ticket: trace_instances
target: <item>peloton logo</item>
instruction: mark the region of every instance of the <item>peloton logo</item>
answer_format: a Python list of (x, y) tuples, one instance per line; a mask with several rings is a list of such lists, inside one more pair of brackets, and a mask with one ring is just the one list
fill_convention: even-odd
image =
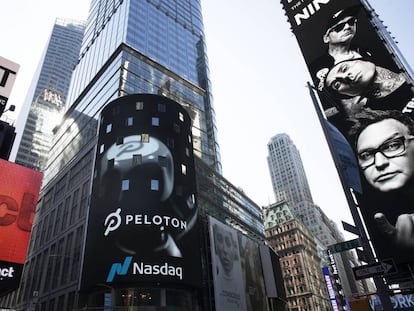
[[(122, 216), (121, 215), (122, 210), (119, 207), (115, 212), (109, 213), (104, 222), (105, 229), (104, 236), (108, 236), (110, 232), (117, 230), (123, 222), (127, 226), (155, 226), (167, 228), (171, 228), (174, 230), (187, 231), (187, 222), (178, 218), (165, 215), (157, 215), (135, 214), (126, 214)], [(124, 218), (124, 221), (121, 219)]]
[(122, 222), (120, 212), (121, 214), (121, 208), (118, 208), (116, 211), (109, 214), (108, 215), (105, 220), (104, 225), (106, 228), (104, 234), (104, 236), (108, 236), (109, 232), (114, 231), (120, 227), (121, 223)]
[(132, 262), (132, 255), (125, 258), (123, 263), (113, 263), (107, 277), (106, 282), (113, 282), (116, 275), (126, 276), (132, 264), (132, 275), (146, 275), (155, 276), (159, 275), (162, 276), (168, 276), (182, 280), (183, 278), (183, 268), (178, 266), (174, 266), (166, 262), (162, 264), (151, 264), (140, 262)]

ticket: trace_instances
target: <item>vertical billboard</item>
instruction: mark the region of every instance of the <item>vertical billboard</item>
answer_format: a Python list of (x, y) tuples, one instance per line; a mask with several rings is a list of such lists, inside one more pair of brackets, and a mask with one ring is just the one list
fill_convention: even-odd
[(374, 26), (372, 15), (359, 0), (281, 0), (306, 62), (326, 117), (330, 123), (340, 131), (353, 149), (358, 162), (361, 185), (361, 189), (354, 189), (369, 233), (378, 257), (382, 259), (391, 257), (400, 263), (414, 261), (414, 138), (413, 111), (414, 107), (412, 83), (407, 73), (397, 62), (390, 48), (380, 36), (379, 26)]
[(211, 251), (215, 302), (215, 310), (220, 311), (244, 311), (268, 311), (268, 306), (267, 297), (259, 244), (253, 240), (239, 233), (235, 230), (213, 218), (209, 216), (209, 227)]
[(9, 97), (16, 78), (17, 73), (19, 69), (20, 65), (13, 62), (0, 56), (0, 117), (4, 111)]
[(19, 284), (22, 270), (25, 259), (40, 188), (43, 174), (28, 168), (0, 159), (0, 257), (0, 293), (16, 289)]
[(325, 284), (327, 289), (332, 308), (335, 311), (339, 311), (340, 309), (336, 296), (333, 282), (332, 281), (330, 274), (329, 267), (325, 266), (321, 268), (323, 269), (322, 270), (324, 277)]
[(209, 225), (212, 265), (215, 301), (216, 311), (247, 311), (245, 296), (245, 285), (243, 279), (239, 243), (236, 231), (224, 224), (209, 216)]
[(81, 286), (84, 290), (101, 285), (116, 287), (122, 287), (140, 284), (171, 284), (201, 286), (201, 258), (197, 220), (198, 210), (196, 200), (195, 170), (191, 130), (191, 118), (183, 107), (174, 101), (162, 96), (147, 94), (136, 94), (122, 97), (110, 102), (101, 112), (90, 207), (88, 220)]

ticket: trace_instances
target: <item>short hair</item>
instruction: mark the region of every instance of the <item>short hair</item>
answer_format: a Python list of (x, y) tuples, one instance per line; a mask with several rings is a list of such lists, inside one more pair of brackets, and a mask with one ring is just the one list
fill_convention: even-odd
[(366, 129), (368, 126), (379, 122), (385, 120), (389, 119), (393, 119), (398, 121), (403, 124), (408, 128), (410, 134), (414, 134), (414, 120), (408, 115), (396, 110), (374, 110), (367, 108), (348, 119), (351, 124), (348, 134), (348, 136), (354, 148), (356, 149), (358, 139), (362, 131)]
[[(355, 97), (350, 95), (343, 94), (334, 89), (329, 85), (327, 83), (326, 79), (333, 69), (341, 64), (351, 62), (358, 61), (369, 62), (375, 65), (376, 67), (376, 65), (371, 58), (367, 57), (356, 57), (358, 58), (353, 58), (345, 59), (334, 64), (333, 65), (332, 67), (328, 68), (328, 70), (324, 76), (322, 81), (323, 85), (323, 90), (332, 97), (337, 100), (345, 99), (349, 99)], [(358, 94), (361, 95), (365, 95), (363, 94)]]

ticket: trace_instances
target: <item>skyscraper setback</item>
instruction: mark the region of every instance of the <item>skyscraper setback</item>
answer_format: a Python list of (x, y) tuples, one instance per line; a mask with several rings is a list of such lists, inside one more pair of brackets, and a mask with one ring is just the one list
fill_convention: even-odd
[[(283, 133), (273, 136), (268, 144), (268, 163), (276, 201), (276, 205), (285, 202), (293, 212), (296, 218), (300, 220), (312, 234), (315, 238), (321, 249), (326, 249), (328, 245), (334, 244), (343, 240), (341, 233), (320, 207), (313, 202), (309, 186), (299, 152), (293, 142), (288, 135)], [(353, 258), (348, 254), (336, 255), (336, 262), (340, 275), (344, 292), (346, 297), (350, 297), (361, 289), (356, 284), (351, 271), (350, 265)]]
[[(193, 310), (200, 308), (214, 308), (214, 301), (211, 297), (212, 273), (206, 271), (212, 255), (205, 232), (209, 214), (254, 239), (256, 247), (265, 240), (260, 207), (220, 175), (221, 167), (206, 55), (200, 0), (172, 0), (159, 2), (147, 0), (92, 0), (83, 40), (73, 73), (65, 107), (63, 121), (54, 130), (54, 142), (49, 153), (23, 276), (19, 292), (7, 298), (8, 304), (29, 310), (36, 303), (42, 309), (70, 310), (84, 306), (106, 308), (118, 306), (144, 306), (165, 307), (170, 306)], [(91, 198), (91, 185), (99, 174), (93, 168), (95, 154), (105, 155), (101, 164), (110, 170), (108, 191), (129, 191), (129, 171), (116, 171), (126, 152), (133, 157), (132, 171), (146, 165), (157, 166), (168, 180), (177, 180), (179, 174), (190, 174), (189, 167), (183, 163), (172, 169), (165, 154), (169, 148), (178, 148), (172, 154), (183, 152), (183, 159), (194, 154), (196, 169), (197, 198), (189, 196), (184, 203), (194, 217), (188, 220), (188, 228), (200, 222), (201, 234), (194, 234), (203, 246), (197, 247), (198, 243), (187, 243), (185, 247), (200, 253), (186, 261), (204, 273), (198, 285), (190, 285), (183, 281), (192, 276), (178, 259), (181, 255), (167, 231), (166, 225), (160, 225), (158, 220), (163, 219), (176, 229), (178, 218), (183, 216), (171, 193), (181, 198), (183, 194), (183, 187), (170, 183), (168, 197), (162, 197), (164, 210), (152, 216), (156, 237), (168, 244), (170, 262), (168, 266), (145, 262), (145, 274), (154, 274), (154, 283), (133, 274), (139, 264), (141, 245), (149, 236), (131, 236), (131, 227), (148, 226), (147, 217), (137, 210), (149, 208), (145, 198), (131, 203), (134, 223), (121, 217), (121, 207), (110, 205), (115, 209), (102, 216), (105, 221), (94, 223), (96, 236), (118, 230), (125, 231), (132, 248), (116, 245), (119, 253), (108, 251), (106, 243), (94, 243), (109, 258), (103, 269), (103, 275), (110, 272), (113, 277), (103, 279), (102, 283), (93, 281), (79, 291), (80, 270), (98, 266), (102, 262), (92, 255), (89, 267), (82, 266)], [(145, 97), (155, 97), (153, 105), (155, 113), (171, 113), (171, 99), (188, 113), (191, 134), (183, 135), (186, 140), (192, 142), (193, 150), (180, 150), (176, 140), (171, 139), (169, 132), (185, 133), (180, 126), (184, 113), (171, 117), (178, 122), (165, 131), (166, 140), (156, 148), (160, 154), (150, 153), (144, 156), (134, 148), (137, 135), (146, 148), (157, 145), (146, 125), (164, 129), (163, 117), (141, 120), (139, 111), (147, 111), (149, 103), (144, 100), (130, 103), (134, 112), (123, 122), (118, 115), (120, 107), (106, 112), (118, 121), (120, 128), (136, 125), (139, 132), (131, 138), (115, 132), (115, 128), (100, 112), (116, 99), (138, 93)], [(113, 150), (104, 144), (97, 145), (97, 128), (109, 135), (122, 135), (112, 137), (118, 153), (112, 159)], [(176, 286), (161, 279), (166, 268), (170, 275), (172, 266), (177, 271)], [(151, 180), (151, 194), (165, 186), (158, 178)], [(129, 283), (120, 281), (127, 271), (133, 255), (137, 257), (131, 265)], [(123, 175), (121, 189), (110, 183), (118, 179), (111, 173)], [(167, 252), (167, 248), (158, 247), (154, 252)], [(108, 279), (119, 282), (107, 285)], [(172, 212), (178, 213), (176, 217), (168, 216)], [(178, 233), (174, 237), (180, 239), (183, 235)], [(186, 228), (187, 221), (179, 223)], [(196, 198), (199, 209), (194, 208)], [(116, 270), (123, 264), (123, 271)]]
[(16, 156), (15, 162), (30, 168), (42, 171), (45, 167), (49, 151), (52, 144), (53, 128), (58, 125), (62, 117), (71, 77), (72, 72), (77, 60), (85, 28), (85, 22), (76, 20), (57, 18), (54, 25), (45, 53), (41, 68), (32, 99), (29, 103), (30, 108)]
[(285, 200), (293, 207), (303, 201), (313, 202), (310, 190), (299, 152), (288, 135), (286, 134), (279, 134), (274, 136), (268, 144), (268, 150), (269, 154), (267, 158), (271, 177), (272, 184), (276, 202), (279, 202)]

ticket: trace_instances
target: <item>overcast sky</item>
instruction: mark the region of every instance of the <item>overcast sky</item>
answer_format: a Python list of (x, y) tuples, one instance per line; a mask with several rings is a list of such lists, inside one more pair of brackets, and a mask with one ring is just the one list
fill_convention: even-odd
[[(274, 202), (267, 162), (267, 145), (271, 137), (279, 133), (288, 133), (300, 151), (314, 200), (330, 218), (339, 223), (342, 219), (352, 223), (348, 208), (306, 86), (310, 78), (298, 45), (291, 31), (279, 0), (202, 0), (205, 31), (218, 131), (218, 138), (221, 150), (223, 174), (230, 182), (239, 187), (261, 207)], [(86, 19), (89, 6), (89, 0), (19, 0), (2, 3), (2, 19), (0, 55), (21, 65), (9, 102), (20, 110), (51, 32), (56, 17)], [(370, 2), (394, 36), (409, 63), (414, 64), (414, 48), (412, 44), (412, 13), (414, 9), (414, 0), (373, 0)], [(16, 118), (18, 113), (7, 113), (9, 117)]]

